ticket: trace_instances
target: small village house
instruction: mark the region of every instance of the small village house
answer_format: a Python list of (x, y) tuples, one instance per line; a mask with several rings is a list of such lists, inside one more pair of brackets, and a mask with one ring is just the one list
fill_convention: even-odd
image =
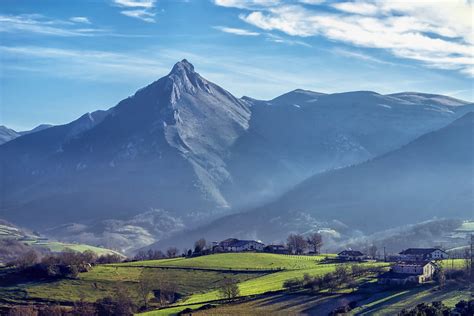
[(263, 243), (257, 241), (251, 240), (241, 240), (233, 238), (230, 238), (220, 242), (218, 246), (222, 251), (229, 252), (255, 251), (263, 251), (263, 250), (265, 246)]
[(272, 244), (264, 247), (264, 251), (266, 252), (280, 254), (288, 254), (289, 252), (288, 248), (283, 245), (279, 244), (275, 245), (276, 244)]
[(337, 254), (338, 259), (345, 261), (361, 261), (365, 259), (366, 259), (366, 257), (362, 252), (355, 250), (345, 250)]
[(396, 264), (392, 267), (390, 271), (385, 273), (380, 276), (378, 282), (381, 284), (402, 285), (413, 284), (420, 284), (432, 280), (437, 268), (436, 264), (431, 261), (423, 261), (419, 262), (400, 262)]
[(437, 260), (448, 259), (449, 255), (444, 251), (438, 248), (409, 248), (399, 253), (401, 261), (424, 261)]

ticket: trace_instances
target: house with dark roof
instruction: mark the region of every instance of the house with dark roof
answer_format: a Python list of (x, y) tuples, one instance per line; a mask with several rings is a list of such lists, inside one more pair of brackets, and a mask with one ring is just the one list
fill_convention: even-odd
[(264, 247), (264, 252), (274, 253), (279, 254), (288, 254), (289, 252), (288, 248), (284, 245), (278, 244), (272, 244)]
[(261, 251), (264, 249), (265, 245), (262, 243), (258, 241), (252, 240), (241, 240), (233, 238), (229, 238), (219, 243), (218, 246), (223, 251), (233, 252), (250, 251)]
[(355, 250), (345, 250), (337, 254), (338, 259), (345, 261), (361, 261), (365, 259), (366, 259), (366, 257), (362, 252)]
[(427, 282), (433, 279), (433, 277), (437, 269), (437, 265), (431, 261), (413, 261), (409, 262), (401, 262), (397, 263), (392, 267), (390, 271), (383, 274), (379, 277), (378, 282), (381, 284), (402, 285), (415, 284), (419, 284)]
[(437, 260), (448, 259), (449, 255), (444, 251), (438, 248), (409, 248), (399, 253), (401, 261), (426, 261)]

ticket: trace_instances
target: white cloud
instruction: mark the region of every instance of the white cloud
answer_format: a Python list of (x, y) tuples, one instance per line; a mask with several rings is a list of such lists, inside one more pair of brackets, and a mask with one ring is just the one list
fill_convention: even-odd
[[(83, 19), (84, 17), (74, 17), (68, 20), (62, 20), (52, 19), (39, 14), (6, 15), (0, 15), (0, 33), (31, 33), (48, 36), (73, 37), (86, 37), (99, 36), (122, 37), (147, 37), (146, 35), (124, 34), (114, 32), (110, 30), (89, 26), (86, 28), (82, 25), (77, 24), (87, 24)], [(76, 19), (81, 18), (81, 23)]]
[(154, 7), (156, 2), (156, 0), (114, 0), (114, 3), (119, 6), (124, 7), (132, 7), (143, 8), (147, 8), (149, 9)]
[(332, 6), (337, 9), (341, 11), (345, 11), (345, 12), (358, 14), (365, 15), (370, 15), (374, 14), (378, 12), (378, 9), (376, 5), (372, 3), (360, 2), (343, 2), (339, 3), (334, 3)]
[(332, 52), (339, 55), (358, 59), (364, 61), (366, 61), (379, 64), (394, 65), (394, 63), (389, 62), (379, 59), (367, 54), (361, 52), (355, 51), (351, 51), (346, 49), (338, 48), (334, 48), (336, 49), (332, 49)]
[(257, 9), (263, 7), (267, 7), (276, 6), (282, 3), (281, 2), (280, 0), (214, 0), (214, 3), (219, 6), (227, 7), (231, 7), (243, 9)]
[(39, 14), (23, 14), (21, 15), (0, 15), (0, 32), (17, 33), (23, 33), (27, 32), (45, 35), (56, 36), (63, 36), (67, 37), (76, 36), (89, 36), (98, 35), (104, 32), (104, 30), (93, 28), (86, 29), (77, 27), (76, 24), (71, 21), (57, 20), (49, 18)]
[(154, 18), (155, 14), (144, 9), (138, 9), (134, 10), (126, 10), (119, 12), (123, 15), (131, 17), (136, 18), (149, 23), (153, 23), (156, 22)]
[(332, 3), (337, 12), (322, 11), (298, 5), (283, 4), (275, 6), (271, 6), (240, 15), (241, 20), (267, 31), (277, 30), (292, 36), (304, 37), (315, 36), (323, 36), (334, 41), (338, 41), (361, 47), (376, 48), (387, 50), (397, 57), (419, 61), (432, 68), (457, 70), (463, 74), (472, 75), (474, 65), (472, 21), (471, 22), (472, 3), (463, 1), (450, 0), (404, 2), (384, 0), (368, 0), (363, 1)]
[(308, 47), (312, 47), (311, 45), (303, 41), (290, 39), (291, 38), (284, 37), (277, 35), (269, 33), (265, 35), (267, 35), (267, 40), (272, 42), (290, 45), (292, 46), (294, 45), (298, 45)]
[(321, 4), (325, 2), (325, 0), (299, 0), (299, 2), (305, 4), (316, 5)]
[(4, 71), (5, 75), (9, 69), (15, 71), (42, 72), (48, 75), (78, 79), (93, 80), (109, 82), (129, 80), (131, 74), (139, 79), (144, 79), (151, 80), (156, 78), (157, 74), (163, 73), (169, 70), (165, 63), (157, 56), (151, 58), (149, 53), (118, 53), (106, 51), (94, 50), (83, 50), (56, 48), (40, 46), (0, 46), (0, 53), (4, 59), (10, 58), (14, 58), (15, 63), (3, 63)]
[(134, 18), (141, 20), (145, 22), (152, 23), (156, 22), (154, 18), (155, 14), (153, 10), (156, 4), (156, 0), (114, 0), (114, 4), (118, 6), (126, 9), (119, 12), (126, 16)]
[(223, 32), (232, 34), (236, 35), (245, 36), (256, 36), (260, 35), (260, 33), (238, 28), (234, 28), (221, 26), (215, 26), (214, 28)]
[(79, 17), (71, 17), (69, 20), (76, 23), (91, 24), (90, 20), (86, 17), (82, 17), (78, 16)]

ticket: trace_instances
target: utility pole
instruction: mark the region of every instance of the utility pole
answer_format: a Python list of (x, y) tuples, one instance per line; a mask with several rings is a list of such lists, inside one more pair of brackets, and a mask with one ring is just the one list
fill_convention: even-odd
[(471, 293), (473, 289), (474, 277), (474, 267), (473, 263), (474, 255), (474, 234), (471, 233), (470, 244), (470, 283)]
[(388, 261), (387, 260), (386, 255), (386, 248), (384, 245), (383, 249), (384, 253), (384, 262)]

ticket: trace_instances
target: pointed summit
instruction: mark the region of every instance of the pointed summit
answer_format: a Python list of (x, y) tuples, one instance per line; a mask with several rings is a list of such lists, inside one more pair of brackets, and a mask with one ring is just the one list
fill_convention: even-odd
[(185, 59), (181, 61), (176, 63), (172, 69), (168, 76), (166, 76), (167, 80), (167, 86), (171, 94), (171, 102), (174, 103), (180, 99), (182, 93), (196, 94), (199, 91), (203, 91), (207, 93), (211, 93), (211, 90), (209, 82), (203, 78), (196, 72), (195, 73), (194, 67), (190, 62)]
[(184, 59), (181, 61), (176, 63), (172, 69), (170, 74), (182, 75), (185, 74), (195, 73), (194, 68), (194, 67), (190, 62), (185, 59)]

